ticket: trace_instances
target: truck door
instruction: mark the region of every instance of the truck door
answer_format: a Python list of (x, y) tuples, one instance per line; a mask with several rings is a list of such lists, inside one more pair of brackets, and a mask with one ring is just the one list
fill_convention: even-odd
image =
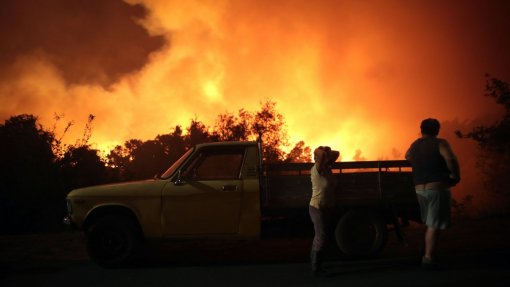
[(214, 234), (233, 234), (238, 233), (239, 227), (241, 199), (243, 188), (243, 182), (240, 175), (245, 151), (242, 147), (211, 147), (198, 151), (181, 170), (181, 183), (168, 182), (163, 191), (162, 216), (163, 231), (166, 236), (186, 236)]

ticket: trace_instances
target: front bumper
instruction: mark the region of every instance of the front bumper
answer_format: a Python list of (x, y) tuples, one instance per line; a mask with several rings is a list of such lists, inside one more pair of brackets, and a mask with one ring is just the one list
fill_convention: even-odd
[(76, 225), (75, 224), (72, 220), (72, 218), (70, 214), (67, 214), (63, 219), (63, 223), (69, 231), (72, 231), (77, 229)]

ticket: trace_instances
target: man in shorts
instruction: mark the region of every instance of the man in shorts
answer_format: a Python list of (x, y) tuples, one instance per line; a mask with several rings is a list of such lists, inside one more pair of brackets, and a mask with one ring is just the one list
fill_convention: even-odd
[(422, 220), (426, 226), (425, 239), (425, 252), (422, 258), (422, 266), (426, 269), (432, 269), (437, 267), (434, 256), (437, 241), (440, 231), (445, 229), (450, 226), (451, 218), (451, 194), (450, 187), (455, 186), (460, 180), (460, 170), (458, 161), (450, 146), (446, 140), (437, 137), (440, 129), (440, 124), (437, 119), (429, 118), (422, 121), (420, 126), (422, 136), (412, 143), (406, 154), (406, 159), (410, 161), (413, 169), (413, 178), (418, 201), (420, 207)]

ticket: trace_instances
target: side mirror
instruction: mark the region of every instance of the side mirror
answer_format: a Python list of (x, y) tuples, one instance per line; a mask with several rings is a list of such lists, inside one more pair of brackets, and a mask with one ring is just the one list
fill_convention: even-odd
[(181, 185), (185, 183), (186, 182), (182, 179), (181, 170), (178, 170), (177, 172), (177, 176), (174, 182), (174, 185)]

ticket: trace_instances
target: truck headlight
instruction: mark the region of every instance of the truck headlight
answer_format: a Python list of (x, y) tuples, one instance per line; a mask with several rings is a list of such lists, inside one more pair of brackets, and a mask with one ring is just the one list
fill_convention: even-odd
[(70, 199), (66, 199), (66, 205), (68, 214), (72, 214), (73, 210), (72, 208), (72, 204)]

